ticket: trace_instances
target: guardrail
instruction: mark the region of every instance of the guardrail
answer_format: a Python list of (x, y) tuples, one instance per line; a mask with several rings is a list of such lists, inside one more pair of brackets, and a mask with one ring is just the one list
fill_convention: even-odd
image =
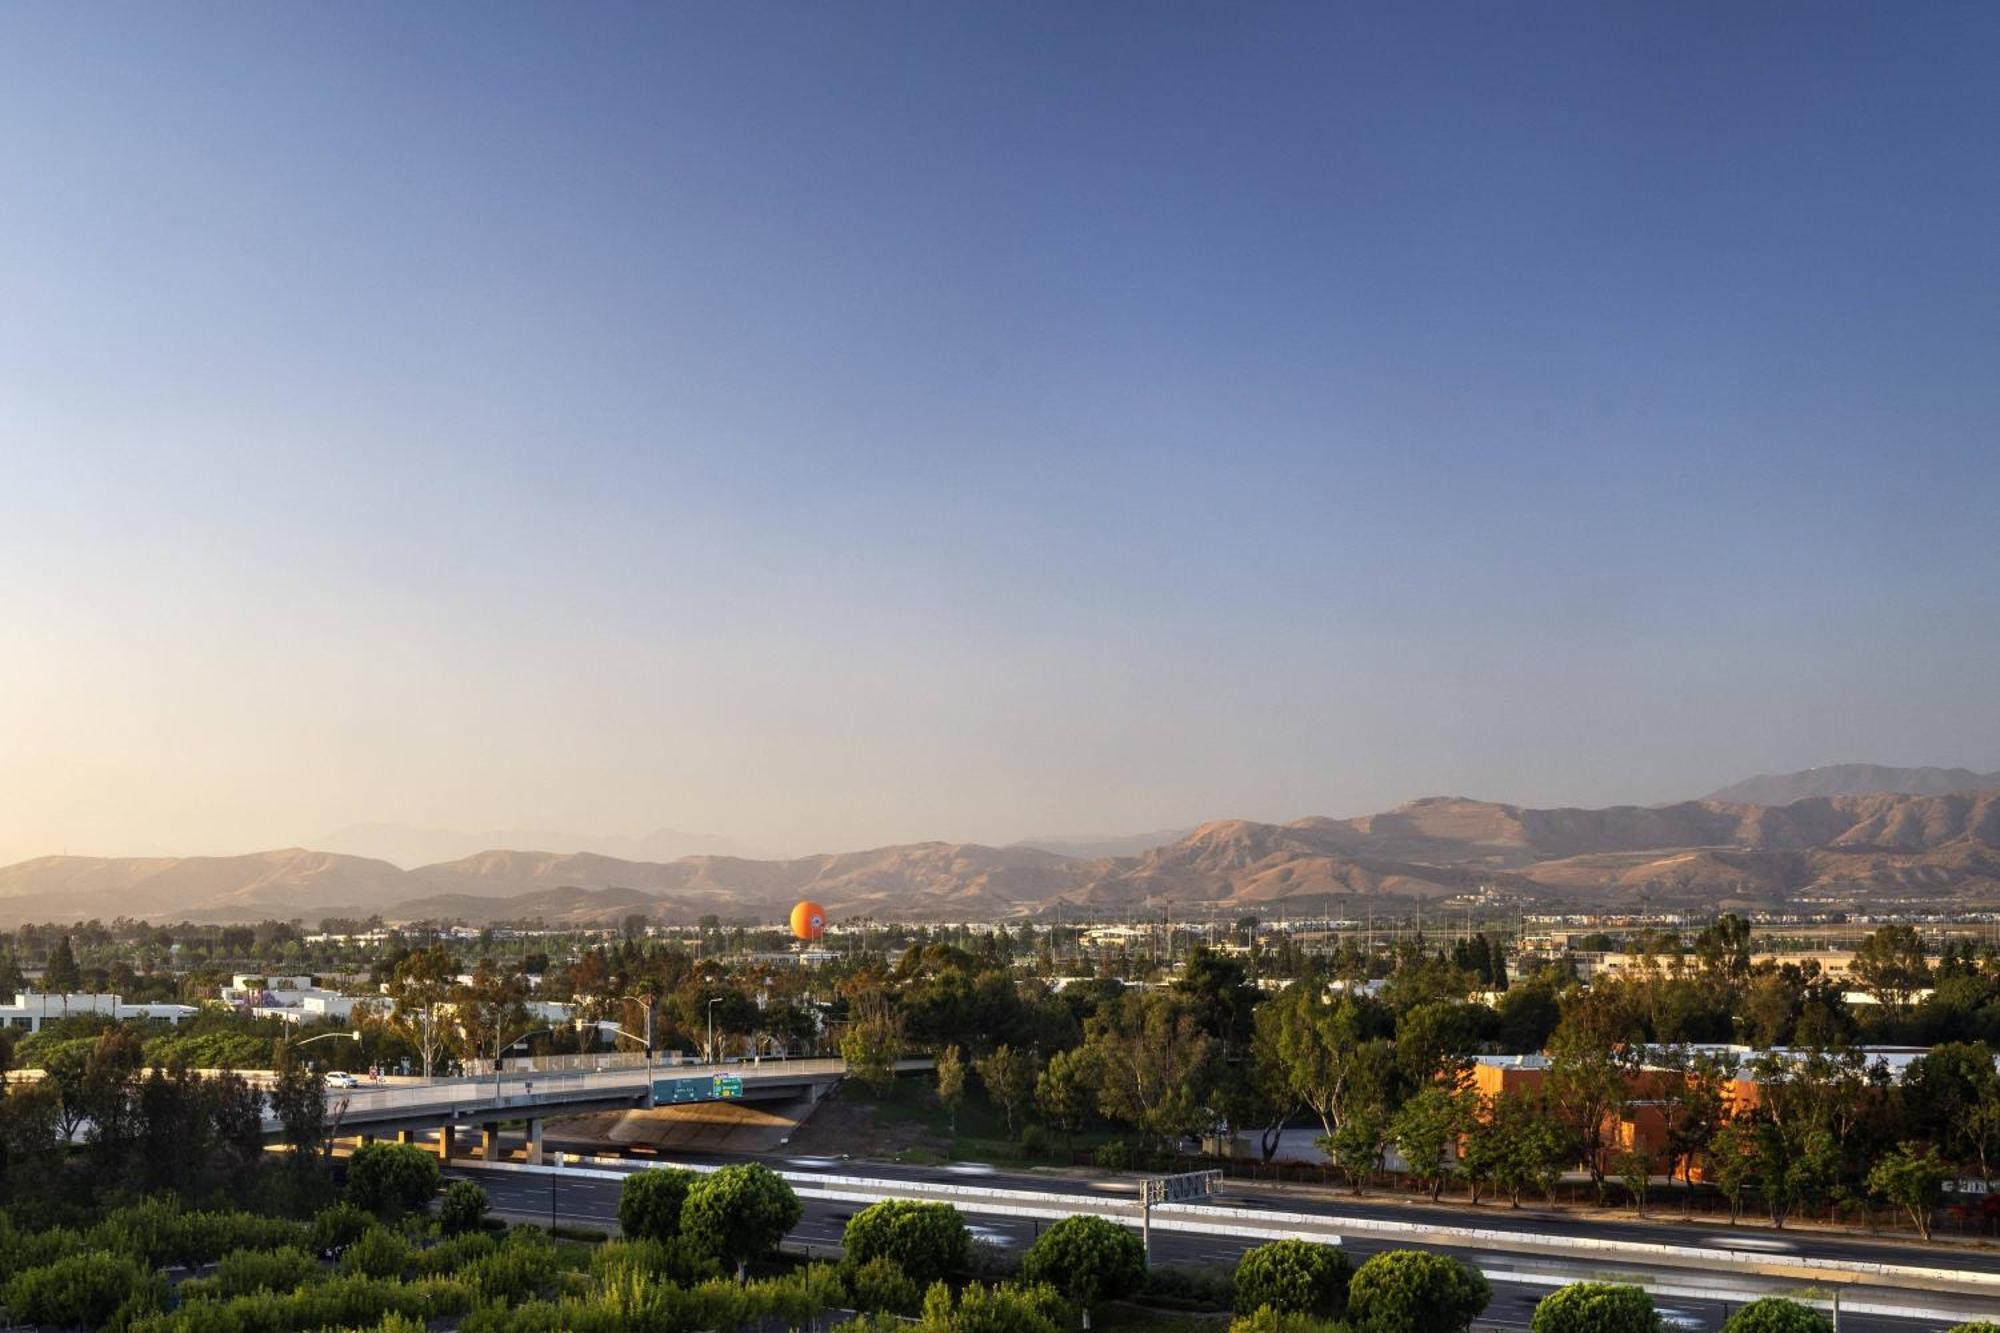
[[(347, 1114), (405, 1110), (414, 1114), (474, 1104), (491, 1109), (525, 1108), (576, 1098), (580, 1094), (596, 1092), (643, 1091), (665, 1076), (687, 1077), (720, 1072), (751, 1082), (845, 1073), (845, 1063), (837, 1058), (776, 1059), (682, 1064), (676, 1066), (654, 1065), (634, 1068), (563, 1073), (521, 1072), (481, 1078), (452, 1078), (390, 1088), (327, 1089), (328, 1104), (344, 1107)], [(276, 1122), (267, 1114), (266, 1125)]]
[[(1732, 1270), (1745, 1276), (1860, 1286), (1903, 1287), (2000, 1299), (2000, 1273), (1796, 1256), (1776, 1256), (1653, 1242), (1633, 1241), (1231, 1207), (1209, 1204), (1155, 1204), (1152, 1223), (1155, 1228), (1267, 1239), (1296, 1238), (1338, 1244), (1344, 1234), (1373, 1235), (1450, 1247), (1590, 1258), (1601, 1274), (1606, 1262), (1620, 1260), (1671, 1269)], [(804, 1197), (868, 1203), (887, 1198), (915, 1198), (967, 1204), (966, 1211), (1026, 1217), (1062, 1217), (1084, 1212), (1140, 1226), (1141, 1202), (1097, 1195), (1054, 1194), (976, 1186), (789, 1171), (779, 1172)], [(717, 1165), (653, 1163), (635, 1167), (625, 1158), (578, 1157), (586, 1166), (534, 1166), (511, 1163), (480, 1164), (481, 1168), (541, 1173), (566, 1172), (581, 1178), (620, 1180), (636, 1171), (672, 1166), (703, 1173), (721, 1169)]]

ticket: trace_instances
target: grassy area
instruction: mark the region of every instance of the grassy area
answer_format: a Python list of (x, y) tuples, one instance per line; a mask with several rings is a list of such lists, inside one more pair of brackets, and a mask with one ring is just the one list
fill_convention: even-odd
[[(899, 1145), (886, 1154), (898, 1160), (926, 1165), (950, 1161), (973, 1161), (1005, 1165), (1067, 1165), (1071, 1161), (1061, 1135), (1041, 1126), (1042, 1150), (1030, 1152), (1017, 1134), (1009, 1135), (1004, 1115), (973, 1081), (956, 1115), (956, 1124), (936, 1097), (934, 1081), (927, 1077), (899, 1077), (889, 1092), (879, 1095), (853, 1079), (843, 1084), (839, 1094), (857, 1111), (863, 1111), (884, 1139)], [(1076, 1135), (1075, 1146), (1084, 1150), (1116, 1137), (1110, 1130), (1098, 1128)]]
[(1129, 1302), (1113, 1302), (1104, 1306), (1093, 1315), (1092, 1326), (1097, 1333), (1223, 1333), (1232, 1317), (1229, 1313), (1198, 1313), (1163, 1310)]

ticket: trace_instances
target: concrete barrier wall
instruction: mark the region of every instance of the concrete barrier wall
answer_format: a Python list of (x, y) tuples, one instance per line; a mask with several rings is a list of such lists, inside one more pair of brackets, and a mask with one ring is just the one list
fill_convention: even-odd
[[(1802, 1257), (1781, 1258), (1663, 1243), (1595, 1239), (1462, 1226), (1438, 1225), (1184, 1203), (1155, 1205), (1151, 1225), (1160, 1229), (1269, 1239), (1298, 1238), (1337, 1244), (1346, 1233), (1401, 1239), (1412, 1243), (1591, 1259), (1599, 1272), (1607, 1261), (1622, 1260), (1672, 1268), (1722, 1269), (1748, 1277), (1879, 1286), (1906, 1286), (2000, 1298), (2000, 1273)], [(964, 1203), (968, 1211), (1007, 1216), (1058, 1218), (1084, 1212), (1139, 1226), (1139, 1203), (1092, 1195), (1047, 1194), (982, 1187), (795, 1172), (778, 1172), (804, 1197), (863, 1203), (898, 1198)], [(543, 1172), (562, 1171), (591, 1178), (620, 1179), (631, 1172), (606, 1168), (625, 1159), (586, 1158), (587, 1166), (539, 1167), (496, 1162), (491, 1169)], [(691, 1164), (677, 1168), (709, 1173), (722, 1168), (712, 1164)]]

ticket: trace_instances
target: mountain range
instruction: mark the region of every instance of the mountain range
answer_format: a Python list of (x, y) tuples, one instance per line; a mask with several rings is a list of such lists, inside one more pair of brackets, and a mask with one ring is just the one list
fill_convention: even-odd
[(386, 861), (405, 868), (464, 858), (493, 848), (533, 848), (562, 852), (589, 852), (626, 859), (663, 861), (698, 855), (757, 856), (759, 852), (725, 838), (664, 828), (642, 836), (587, 834), (550, 830), (514, 829), (473, 832), (380, 822), (351, 824), (314, 840), (314, 846), (321, 850)]
[(1223, 911), (1326, 910), (1348, 913), (1481, 895), (1486, 903), (1525, 907), (1852, 908), (1908, 904), (2000, 904), (2000, 782), (1972, 791), (1815, 796), (1780, 804), (1707, 799), (1656, 807), (1536, 809), (1456, 797), (1430, 798), (1359, 819), (1308, 818), (1285, 824), (1219, 820), (1134, 854), (1080, 856), (1037, 847), (928, 842), (779, 860), (703, 854), (653, 862), (582, 852), (491, 850), (404, 870), (387, 859), (297, 848), (230, 857), (138, 858), (44, 857), (0, 869), (0, 924), (84, 918), (225, 921), (380, 913), (390, 920), (605, 922), (634, 913), (684, 923), (708, 914), (739, 920), (777, 920), (797, 898), (811, 896), (840, 918), (983, 919), (1045, 913), (1064, 903), (1106, 912), (1170, 905)]
[(1914, 767), (1904, 768), (1858, 763), (1820, 766), (1788, 774), (1761, 775), (1709, 793), (1707, 800), (1739, 803), (1781, 805), (1808, 798), (1890, 793), (1918, 795), (1941, 795), (1954, 792), (2000, 787), (2000, 771), (1982, 774), (1963, 768)]

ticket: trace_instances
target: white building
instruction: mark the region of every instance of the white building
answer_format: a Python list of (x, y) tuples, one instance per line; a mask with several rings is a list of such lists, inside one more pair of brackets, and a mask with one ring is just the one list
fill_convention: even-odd
[(117, 1020), (154, 1019), (176, 1024), (197, 1014), (198, 1007), (174, 1003), (125, 1003), (120, 995), (105, 993), (75, 993), (53, 994), (24, 992), (15, 994), (12, 1005), (0, 1005), (0, 1025), (21, 1032), (36, 1033), (47, 1023), (78, 1015), (97, 1014)]

